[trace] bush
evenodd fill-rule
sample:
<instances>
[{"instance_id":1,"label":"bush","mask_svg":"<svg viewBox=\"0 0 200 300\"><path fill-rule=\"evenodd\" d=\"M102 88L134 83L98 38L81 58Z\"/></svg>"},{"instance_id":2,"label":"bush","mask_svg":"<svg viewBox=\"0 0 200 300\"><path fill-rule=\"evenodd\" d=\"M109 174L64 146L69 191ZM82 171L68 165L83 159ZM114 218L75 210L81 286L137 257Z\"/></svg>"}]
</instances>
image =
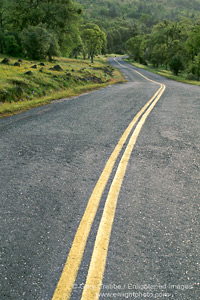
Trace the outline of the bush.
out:
<instances>
[{"instance_id":1,"label":"bush","mask_svg":"<svg viewBox=\"0 0 200 300\"><path fill-rule=\"evenodd\" d=\"M193 78L195 78L196 79L191 79L187 78L190 80L200 80L200 52L198 55L194 57L194 61L190 64L187 71L188 71L188 75L190 78L193 74Z\"/></svg>"},{"instance_id":2,"label":"bush","mask_svg":"<svg viewBox=\"0 0 200 300\"><path fill-rule=\"evenodd\" d=\"M183 58L179 55L175 55L177 56L174 56L171 60L169 64L169 66L172 72L176 75L178 75L178 73L182 70L184 70L184 65L182 59Z\"/></svg>"},{"instance_id":3,"label":"bush","mask_svg":"<svg viewBox=\"0 0 200 300\"><path fill-rule=\"evenodd\" d=\"M40 25L33 27L28 27L30 28L24 30L22 34L22 43L24 50L25 54L27 57L35 60L46 59L46 57L50 57L49 58L53 55L57 55L59 50L57 41L54 35L48 31L47 30L44 26Z\"/></svg>"},{"instance_id":4,"label":"bush","mask_svg":"<svg viewBox=\"0 0 200 300\"><path fill-rule=\"evenodd\" d=\"M19 56L20 52L20 46L19 46L15 37L16 36L11 35L7 35L5 38L5 53L10 55L13 56L17 56L15 57Z\"/></svg>"},{"instance_id":5,"label":"bush","mask_svg":"<svg viewBox=\"0 0 200 300\"><path fill-rule=\"evenodd\" d=\"M1 54L5 53L5 35L3 31L1 29L0 31L0 53L3 53Z\"/></svg>"},{"instance_id":6,"label":"bush","mask_svg":"<svg viewBox=\"0 0 200 300\"><path fill-rule=\"evenodd\" d=\"M195 75L196 70L195 65L192 61L191 64L190 63L187 69L187 73L189 74L191 74Z\"/></svg>"},{"instance_id":7,"label":"bush","mask_svg":"<svg viewBox=\"0 0 200 300\"><path fill-rule=\"evenodd\" d=\"M0 91L0 102L12 102L13 99L12 94L11 92L5 89L1 90Z\"/></svg>"},{"instance_id":8,"label":"bush","mask_svg":"<svg viewBox=\"0 0 200 300\"><path fill-rule=\"evenodd\" d=\"M188 75L187 73L186 79L189 80L198 80L197 76L195 74L189 73Z\"/></svg>"},{"instance_id":9,"label":"bush","mask_svg":"<svg viewBox=\"0 0 200 300\"><path fill-rule=\"evenodd\" d=\"M52 61L52 56L60 56L60 52L58 42L56 38L52 33L50 37L50 42L48 52L47 50L47 55L49 59L49 61Z\"/></svg>"}]
</instances>

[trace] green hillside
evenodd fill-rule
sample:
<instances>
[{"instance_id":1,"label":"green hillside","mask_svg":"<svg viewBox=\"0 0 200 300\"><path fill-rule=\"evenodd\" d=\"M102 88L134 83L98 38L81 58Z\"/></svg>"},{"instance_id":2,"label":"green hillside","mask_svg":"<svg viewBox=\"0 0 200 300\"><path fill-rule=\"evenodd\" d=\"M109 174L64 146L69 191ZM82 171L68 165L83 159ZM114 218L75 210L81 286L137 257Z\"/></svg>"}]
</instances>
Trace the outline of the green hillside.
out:
<instances>
[{"instance_id":1,"label":"green hillside","mask_svg":"<svg viewBox=\"0 0 200 300\"><path fill-rule=\"evenodd\" d=\"M132 20L133 19L141 21L146 14L155 23L164 19L175 20L179 19L183 17L192 18L200 18L200 0L136 0L102 0L98 1L92 0L77 0L76 2L81 4L84 9L85 14L86 18L93 19L104 20L105 18L116 19L123 18Z\"/></svg>"},{"instance_id":2,"label":"green hillside","mask_svg":"<svg viewBox=\"0 0 200 300\"><path fill-rule=\"evenodd\" d=\"M180 21L184 19L188 19L194 21L200 18L200 0L126 0L102 0L98 1L92 0L77 0L75 1L83 6L83 14L85 22L93 22L99 25L107 33L108 43L108 52L112 53L113 52L123 54L125 50L124 43L130 38L138 34L144 33L146 34L151 32L153 26L164 20L176 21Z\"/></svg>"}]
</instances>

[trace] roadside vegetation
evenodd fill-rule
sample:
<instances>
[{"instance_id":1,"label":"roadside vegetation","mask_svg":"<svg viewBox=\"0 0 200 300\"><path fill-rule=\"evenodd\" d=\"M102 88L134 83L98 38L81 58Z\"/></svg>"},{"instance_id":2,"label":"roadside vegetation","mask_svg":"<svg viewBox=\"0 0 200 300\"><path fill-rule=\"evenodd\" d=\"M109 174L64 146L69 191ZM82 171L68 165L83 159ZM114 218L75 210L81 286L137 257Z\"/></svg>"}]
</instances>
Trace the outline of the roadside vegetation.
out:
<instances>
[{"instance_id":1,"label":"roadside vegetation","mask_svg":"<svg viewBox=\"0 0 200 300\"><path fill-rule=\"evenodd\" d=\"M172 78L173 73L173 78L177 79L179 75L187 81L187 82L200 80L200 21L195 22L183 20L179 22L173 22L164 20L153 27L151 33L134 36L126 42L127 50L129 57L137 63L152 67L159 72L165 73L165 76L170 76Z\"/></svg>"},{"instance_id":2,"label":"roadside vegetation","mask_svg":"<svg viewBox=\"0 0 200 300\"><path fill-rule=\"evenodd\" d=\"M95 59L95 61L92 65L89 60L77 59L71 59L59 57L54 59L52 62L45 61L45 62L25 60L16 60L16 58L9 58L9 62L5 63L0 63L0 116L10 115L17 112L26 110L36 106L43 105L49 103L53 100L73 96L102 87L112 84L122 82L124 81L123 77L119 71L111 67L107 62L106 57L100 56ZM1 61L3 61L4 57L1 57Z\"/></svg>"},{"instance_id":3,"label":"roadside vegetation","mask_svg":"<svg viewBox=\"0 0 200 300\"><path fill-rule=\"evenodd\" d=\"M165 67L161 67L163 66L157 68L152 65L144 65L140 63L138 63L131 59L125 59L126 61L130 63L136 67L143 69L168 78L176 81L200 86L200 81L194 80L188 80L187 78L187 74L185 73L181 73L178 75L174 75L172 71L165 69Z\"/></svg>"}]
</instances>

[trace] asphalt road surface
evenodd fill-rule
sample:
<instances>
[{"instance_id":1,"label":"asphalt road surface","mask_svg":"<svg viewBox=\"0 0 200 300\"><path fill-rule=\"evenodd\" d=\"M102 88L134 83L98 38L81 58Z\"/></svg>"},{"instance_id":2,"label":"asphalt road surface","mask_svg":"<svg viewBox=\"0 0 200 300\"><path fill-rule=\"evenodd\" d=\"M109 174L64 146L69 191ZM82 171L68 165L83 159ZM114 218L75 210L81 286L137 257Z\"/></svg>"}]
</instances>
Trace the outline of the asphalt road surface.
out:
<instances>
[{"instance_id":1,"label":"asphalt road surface","mask_svg":"<svg viewBox=\"0 0 200 300\"><path fill-rule=\"evenodd\" d=\"M1 246L1 300L58 300L129 299L152 300L158 299L195 300L200 299L199 282L199 232L200 126L200 87L176 82L134 67L119 59L110 59L110 63L121 70L128 83L115 85L73 98L56 101L47 106L36 108L20 114L0 120L0 146ZM89 209L87 205L90 198L94 201ZM87 212L85 224L82 216ZM94 189L98 182L101 186ZM151 98L151 103L144 107ZM81 264L75 265L79 259Z\"/></svg>"}]
</instances>

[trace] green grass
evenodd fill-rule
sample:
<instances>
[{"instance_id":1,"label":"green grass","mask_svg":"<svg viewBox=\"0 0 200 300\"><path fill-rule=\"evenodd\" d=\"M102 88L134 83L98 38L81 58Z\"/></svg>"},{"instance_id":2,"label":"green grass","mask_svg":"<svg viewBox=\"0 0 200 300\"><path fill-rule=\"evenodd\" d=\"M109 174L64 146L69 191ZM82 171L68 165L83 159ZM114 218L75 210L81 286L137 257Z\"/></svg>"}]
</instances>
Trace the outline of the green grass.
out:
<instances>
[{"instance_id":1,"label":"green grass","mask_svg":"<svg viewBox=\"0 0 200 300\"><path fill-rule=\"evenodd\" d=\"M0 64L0 117L11 115L34 107L47 104L54 100L73 96L109 85L125 81L121 73L117 70L112 68L108 63L106 57L98 56L92 65L89 60L77 59L57 58L52 62L44 62L45 66L40 66L38 61L33 61L23 60L18 67L13 64L18 60L11 57L9 65ZM49 70L57 64L59 64L63 70L61 71ZM26 75L26 71L31 71L33 75ZM30 68L34 65L38 65L36 69ZM0 61L4 58L1 54Z\"/></svg>"},{"instance_id":2,"label":"green grass","mask_svg":"<svg viewBox=\"0 0 200 300\"><path fill-rule=\"evenodd\" d=\"M122 54L109 54L107 55L105 56L107 57L122 57Z\"/></svg>"},{"instance_id":3,"label":"green grass","mask_svg":"<svg viewBox=\"0 0 200 300\"><path fill-rule=\"evenodd\" d=\"M131 60L126 60L126 61L139 68L147 70L154 73L168 78L176 81L200 86L200 81L189 80L185 78L186 74L182 74L178 76L174 75L170 70L167 70L161 67L159 68L155 68L151 66L146 66L139 63L135 62Z\"/></svg>"}]
</instances>

